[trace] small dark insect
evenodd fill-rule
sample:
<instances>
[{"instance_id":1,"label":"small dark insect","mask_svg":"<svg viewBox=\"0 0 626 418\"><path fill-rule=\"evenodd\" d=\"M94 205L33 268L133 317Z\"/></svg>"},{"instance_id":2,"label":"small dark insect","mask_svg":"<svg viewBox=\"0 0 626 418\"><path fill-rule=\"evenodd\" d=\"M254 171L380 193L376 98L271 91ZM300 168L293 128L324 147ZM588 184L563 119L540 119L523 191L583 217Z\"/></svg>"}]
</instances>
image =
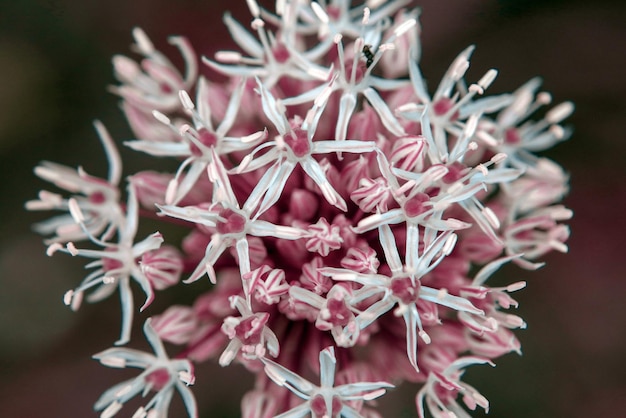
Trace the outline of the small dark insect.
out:
<instances>
[{"instance_id":1,"label":"small dark insect","mask_svg":"<svg viewBox=\"0 0 626 418\"><path fill-rule=\"evenodd\" d=\"M362 51L366 59L366 67L370 67L373 62L374 58L374 54L371 49L373 47L370 45L364 45Z\"/></svg>"}]
</instances>

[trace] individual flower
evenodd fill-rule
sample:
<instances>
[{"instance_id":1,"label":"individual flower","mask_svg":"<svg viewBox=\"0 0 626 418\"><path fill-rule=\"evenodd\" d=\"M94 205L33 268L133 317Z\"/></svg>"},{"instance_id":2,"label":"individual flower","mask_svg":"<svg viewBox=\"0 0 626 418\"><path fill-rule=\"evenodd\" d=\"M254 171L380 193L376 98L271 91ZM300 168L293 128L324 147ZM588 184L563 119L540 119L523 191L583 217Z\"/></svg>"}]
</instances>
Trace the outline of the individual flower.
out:
<instances>
[{"instance_id":1,"label":"individual flower","mask_svg":"<svg viewBox=\"0 0 626 418\"><path fill-rule=\"evenodd\" d=\"M285 19L273 20L280 26L276 33L268 31L259 6L255 0L251 0L247 2L254 19L251 24L252 29L257 33L257 39L228 13L224 14L224 21L233 39L249 56L244 56L240 53L235 51L220 51L215 54L215 60L203 58L203 62L216 71L231 76L255 77L261 79L268 88L272 88L282 80L289 78L303 81L316 79L314 75L324 74L324 69L314 62L314 57L305 52L294 55L294 48L303 46L293 31L293 26L284 21L289 17L297 17L296 12L291 8L299 8L297 2L290 2L289 10L292 12L284 14ZM307 65L303 65L299 61L304 61Z\"/></svg>"},{"instance_id":2,"label":"individual flower","mask_svg":"<svg viewBox=\"0 0 626 418\"><path fill-rule=\"evenodd\" d=\"M442 305L460 312L468 312L479 315L484 315L483 311L477 308L466 298L449 294L446 288L436 289L421 284L421 278L435 268L450 252L457 237L449 231L441 234L424 247L422 254L419 253L419 231L410 229L407 237L405 263L401 262L391 227L384 225L379 228L380 241L388 264L391 270L391 275L357 273L352 270L328 268L321 269L322 274L332 277L333 280L355 282L364 286L354 292L351 303L369 298L378 294L380 298L358 314L355 320L357 326L349 327L346 338L351 339L349 334L365 328L377 319L395 307L394 315L403 317L406 325L406 345L408 358L412 366L419 372L417 360L418 336L428 345L431 340L423 326L418 304L423 301Z\"/></svg>"},{"instance_id":3,"label":"individual flower","mask_svg":"<svg viewBox=\"0 0 626 418\"><path fill-rule=\"evenodd\" d=\"M477 357L462 357L448 365L444 370L438 372L434 371L429 373L427 381L417 394L416 398L416 402L419 418L425 418L425 413L424 406L425 404L434 418L470 417L455 399L460 395L464 403L471 410L475 410L478 405L487 412L489 411L489 401L474 388L468 384L460 380L466 367L477 364L487 364L495 366L492 362L486 359Z\"/></svg>"},{"instance_id":4,"label":"individual flower","mask_svg":"<svg viewBox=\"0 0 626 418\"><path fill-rule=\"evenodd\" d=\"M477 82L466 87L463 78L470 65L469 60L475 46L470 46L460 53L455 59L440 82L435 92L431 97L427 89L417 61L418 53L415 49L411 54L413 59L409 61L410 77L414 92L417 97L417 103L409 102L399 107L397 111L408 119L421 123L422 129L432 126L432 140L428 152L433 160L446 163L446 157L449 153L448 134L457 135L464 130L466 120L472 115L481 115L498 111L511 102L511 96L506 94L473 100L475 96L484 94L485 90L492 84L497 75L497 70L491 69L484 74Z\"/></svg>"},{"instance_id":5,"label":"individual flower","mask_svg":"<svg viewBox=\"0 0 626 418\"><path fill-rule=\"evenodd\" d=\"M87 300L91 302L98 302L110 296L115 290L119 290L122 312L122 331L117 346L129 342L134 310L134 301L130 285L131 280L139 284L147 298L140 310L141 312L150 305L154 298L154 288L164 288L178 281L181 261L177 252L169 252L168 260L163 260L158 252L164 239L158 231L141 241L134 243L138 225L138 204L135 191L131 184L129 191L125 222L118 232L119 239L115 242L103 241L89 235L91 241L103 250L79 249L70 241L64 249L59 243L52 244L48 249L49 256L58 250L76 256L95 259L87 267L96 269L87 276L78 287L65 293L64 302L74 310L78 310L86 291L92 291ZM77 202L70 198L69 208L76 223L82 226L87 234L84 224L85 218Z\"/></svg>"},{"instance_id":6,"label":"individual flower","mask_svg":"<svg viewBox=\"0 0 626 418\"><path fill-rule=\"evenodd\" d=\"M125 144L132 148L156 156L164 156L184 158L174 178L169 181L165 196L165 203L169 205L179 203L196 185L200 176L214 163L212 154L223 155L244 151L253 147L266 136L267 132L263 130L241 137L233 137L227 135L235 123L245 82L240 82L238 88L234 91L226 108L226 113L222 121L216 128L213 125L208 96L210 93L206 82L202 77L198 84L198 110L186 91L180 90L179 95L184 110L192 116L193 126L185 123L176 127L167 116L155 110L153 114L158 121L168 126L180 136L173 141L130 141Z\"/></svg>"},{"instance_id":7,"label":"individual flower","mask_svg":"<svg viewBox=\"0 0 626 418\"><path fill-rule=\"evenodd\" d=\"M552 99L549 93L543 92L536 93L541 83L539 78L533 78L514 92L512 100L508 105L498 112L497 116L492 120L485 118L481 121L477 137L496 152L506 153L509 157L508 164L516 167L523 168L537 164L537 158L534 153L543 151L568 138L571 134L571 129L564 128L558 124L571 115L574 109L572 102L566 101L554 107L546 113L545 117L537 121L529 120L530 116L542 106L550 103Z\"/></svg>"},{"instance_id":8,"label":"individual flower","mask_svg":"<svg viewBox=\"0 0 626 418\"><path fill-rule=\"evenodd\" d=\"M102 179L91 176L81 167L75 170L62 165L50 162L44 162L35 169L35 174L60 188L72 193L72 197L64 198L58 194L42 190L39 194L39 200L33 200L26 203L26 209L31 210L59 210L66 213L35 225L36 231L44 235L55 234L45 242L50 243L62 243L87 239L89 235L100 236L103 240L111 237L124 222L124 215L119 203L120 193L118 187L121 178L122 168L120 156L112 138L104 126L100 121L95 121L94 125L105 151L109 165L109 171L107 179ZM82 227L74 221L69 212L69 202L72 198L80 208L84 215Z\"/></svg>"},{"instance_id":9,"label":"individual flower","mask_svg":"<svg viewBox=\"0 0 626 418\"><path fill-rule=\"evenodd\" d=\"M140 394L144 398L151 392L157 392L150 400L134 412L132 418L162 418L167 416L169 405L175 390L180 394L189 417L194 418L198 417L197 405L193 394L188 386L194 384L195 379L193 366L188 359L169 359L161 341L151 324L151 317L144 322L143 330L146 338L153 350L154 354L127 348L110 348L92 357L107 367L122 368L130 367L144 370L136 377L120 383L105 391L95 404L94 409L101 412L101 418L109 418L115 416L130 399Z\"/></svg>"},{"instance_id":10,"label":"individual flower","mask_svg":"<svg viewBox=\"0 0 626 418\"><path fill-rule=\"evenodd\" d=\"M228 366L237 355L240 351L244 359L251 360L264 357L267 351L274 357L278 356L279 352L279 344L276 335L266 325L270 315L266 312L258 313L253 313L244 299L239 296L232 296L230 299L231 306L239 311L240 317L229 317L225 318L222 326L222 332L228 336L231 341L220 357L219 362L220 366Z\"/></svg>"},{"instance_id":11,"label":"individual flower","mask_svg":"<svg viewBox=\"0 0 626 418\"><path fill-rule=\"evenodd\" d=\"M305 400L305 402L277 416L281 418L311 416L317 418L341 416L339 417L353 418L362 417L359 412L350 406L349 402L357 400L373 400L383 395L392 385L386 382L356 382L335 386L335 370L337 361L335 355L334 348L330 346L322 350L319 354L320 380L320 386L317 386L295 373L267 358L261 359L265 366L264 370L268 377L278 385L287 388L297 396Z\"/></svg>"},{"instance_id":12,"label":"individual flower","mask_svg":"<svg viewBox=\"0 0 626 418\"><path fill-rule=\"evenodd\" d=\"M258 211L264 212L279 199L285 184L298 164L317 185L328 202L344 211L348 210L345 201L332 186L318 160L314 158L315 154L342 153L352 153L359 154L375 151L375 143L371 141L348 140L340 141L331 140L313 141L317 124L311 123L296 117L289 121L286 116L286 109L282 105L261 82L257 80L265 114L271 120L279 134L274 141L264 143L258 147L244 159L237 169L238 174L255 170L267 164L272 163L259 182L255 190L264 196ZM266 151L263 155L256 157L257 153L262 150ZM315 107L310 110L316 112Z\"/></svg>"},{"instance_id":13,"label":"individual flower","mask_svg":"<svg viewBox=\"0 0 626 418\"><path fill-rule=\"evenodd\" d=\"M381 78L372 74L373 68L386 50L395 48L393 42L416 25L416 19L410 18L394 29L391 36L378 46L376 54L371 58L372 62L363 69L358 58L366 44L362 37L357 38L350 49L352 56L348 59L340 34L335 35L333 40L337 46L338 63L333 75L328 82L296 96L283 100L284 105L293 105L308 102L314 102L315 118L319 118L327 106L328 100L333 92L340 91L341 95L334 138L338 141L345 141L349 123L356 108L358 95L363 95L374 109L387 130L397 136L406 135L403 128L377 90L387 91L396 89L406 84L406 80L397 80ZM363 20L368 21L369 11L366 7Z\"/></svg>"},{"instance_id":14,"label":"individual flower","mask_svg":"<svg viewBox=\"0 0 626 418\"><path fill-rule=\"evenodd\" d=\"M185 282L189 283L197 280L206 273L212 283L216 284L216 275L213 266L218 259L228 247L234 246L237 252L240 270L242 276L251 271L248 235L259 237L269 236L287 240L295 240L304 236L304 231L293 227L277 225L257 218L263 213L256 209L260 199L259 193L252 193L241 208L234 193L227 172L213 149L213 162L212 169L209 175L214 183L214 201L208 209L197 207L179 207L171 205L160 206L161 212L168 216L181 219L215 229L210 241L206 247L205 254L202 260L191 275ZM247 286L244 290L248 292Z\"/></svg>"},{"instance_id":15,"label":"individual flower","mask_svg":"<svg viewBox=\"0 0 626 418\"><path fill-rule=\"evenodd\" d=\"M186 73L182 75L165 55L155 49L153 44L143 30L137 27L133 29L133 35L135 42L132 47L136 52L142 55L143 59L140 64L123 55L116 55L113 59L114 72L116 77L123 85L111 87L111 91L120 96L126 101L139 108L149 111L156 109L160 111L171 111L179 108L180 104L177 93L181 90L188 90L195 84L198 72L197 59L191 46L186 38L176 36L169 38L169 43L177 47L180 51L186 66Z\"/></svg>"}]
</instances>

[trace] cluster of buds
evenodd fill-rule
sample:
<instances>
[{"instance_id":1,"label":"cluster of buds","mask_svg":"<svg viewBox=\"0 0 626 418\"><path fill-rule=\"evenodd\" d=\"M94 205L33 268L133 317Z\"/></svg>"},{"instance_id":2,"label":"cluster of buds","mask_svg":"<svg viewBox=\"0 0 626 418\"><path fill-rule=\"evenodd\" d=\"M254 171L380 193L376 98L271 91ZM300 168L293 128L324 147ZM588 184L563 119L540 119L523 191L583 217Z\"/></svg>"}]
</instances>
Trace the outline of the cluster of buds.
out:
<instances>
[{"instance_id":1,"label":"cluster of buds","mask_svg":"<svg viewBox=\"0 0 626 418\"><path fill-rule=\"evenodd\" d=\"M543 265L539 258L553 250L565 252L571 211L558 204L567 190L567 176L557 164L536 154L571 135L560 123L574 110L570 102L560 103L537 118L533 114L552 100L535 78L512 93L485 96L498 71L491 69L475 82L465 82L473 46L457 55L431 96L420 69L419 10L407 8L409 0L370 1L355 7L347 0L277 0L274 14L247 0L253 18L249 29L226 14L224 22L241 51L222 51L201 60L207 72L218 72L227 82L214 82L200 75L198 58L186 38L172 37L169 42L181 51L185 67L182 71L156 49L142 29L133 30L134 48L141 61L118 55L112 60L119 85L113 87L136 138L124 143L135 151L180 162L177 172L141 171L127 177L126 193L120 190L123 167L115 144L101 122L94 123L109 160L110 174L105 180L47 161L34 169L37 175L72 194L68 197L45 191L26 205L29 210L57 209L65 213L36 226L48 239L48 254L60 252L94 259L87 267L95 269L63 301L76 311L84 298L93 303L119 292L122 309L121 335L115 347L95 356L104 366L145 368L140 376L109 389L94 406L106 417L113 417L133 395L157 392L133 417L164 417L175 388L181 394L190 418L199 416L189 385L194 381L192 362L216 360L223 366L239 362L257 377L254 389L243 397L241 408L244 417L378 417L372 401L403 381L416 385L417 415L439 417L468 416L466 409L489 408L487 399L461 379L466 366L490 363L503 354L521 351L513 330L526 327L523 319L505 311L518 305L510 294L525 287L525 281L494 288L485 283L506 262L531 271ZM150 306L157 292L182 282L206 281L206 293L198 296L193 306L175 305L145 322L144 331L157 356L122 347L130 341L135 308L132 287L137 283L146 297L140 311ZM180 247L168 246L159 232L137 241L138 225L146 220L176 224L185 234ZM162 341L181 348L172 360L167 357Z\"/></svg>"}]
</instances>

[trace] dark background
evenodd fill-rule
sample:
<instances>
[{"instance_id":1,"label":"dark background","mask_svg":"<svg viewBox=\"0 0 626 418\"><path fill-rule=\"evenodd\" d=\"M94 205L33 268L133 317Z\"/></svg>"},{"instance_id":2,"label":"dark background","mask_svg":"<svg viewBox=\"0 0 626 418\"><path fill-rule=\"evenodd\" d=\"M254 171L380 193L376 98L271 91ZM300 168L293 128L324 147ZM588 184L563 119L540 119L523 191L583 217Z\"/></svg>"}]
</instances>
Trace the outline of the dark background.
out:
<instances>
[{"instance_id":1,"label":"dark background","mask_svg":"<svg viewBox=\"0 0 626 418\"><path fill-rule=\"evenodd\" d=\"M555 102L572 99L578 108L569 121L575 128L574 137L547 153L571 173L571 191L565 203L574 210L569 254L548 256L548 265L535 273L507 267L503 273L503 281L529 280L529 287L516 295L521 303L518 313L528 322L528 329L517 333L523 345L524 356L508 355L498 360L498 367L470 370L467 377L492 402L491 417L561 417L626 416L626 309L624 305L626 290L623 262L626 198L625 81L626 3L622 1L427 0L422 2L423 52L422 67L432 89L456 54L471 43L477 44L468 78L477 79L491 66L501 71L490 92L510 91L537 74L543 76L545 90L552 92ZM219 19L227 7L236 8L234 15L244 22L250 21L242 0L231 7L204 0L73 1L69 0L0 0L0 287L0 417L15 418L49 417L67 418L96 416L90 407L104 389L134 374L103 368L89 356L108 347L119 331L119 303L115 298L73 313L62 304L62 294L81 280L83 261L61 256L46 258L40 238L30 231L30 224L46 216L24 212L22 204L48 185L35 178L31 169L43 159L84 167L89 173L106 175L105 159L90 121L99 117L119 142L132 137L114 97L105 90L113 81L110 57L116 53L128 54L132 26L141 26L163 52L177 56L164 40L171 34L188 35L200 55L231 45ZM195 390L204 417L238 416L240 395L252 385L240 369L200 365ZM414 388L408 387L380 406L384 416L414 416ZM207 288L206 283L160 298L148 314L157 313L175 297L186 298ZM126 166L135 169L146 161L123 149ZM133 345L141 347L140 333L135 331Z\"/></svg>"}]
</instances>

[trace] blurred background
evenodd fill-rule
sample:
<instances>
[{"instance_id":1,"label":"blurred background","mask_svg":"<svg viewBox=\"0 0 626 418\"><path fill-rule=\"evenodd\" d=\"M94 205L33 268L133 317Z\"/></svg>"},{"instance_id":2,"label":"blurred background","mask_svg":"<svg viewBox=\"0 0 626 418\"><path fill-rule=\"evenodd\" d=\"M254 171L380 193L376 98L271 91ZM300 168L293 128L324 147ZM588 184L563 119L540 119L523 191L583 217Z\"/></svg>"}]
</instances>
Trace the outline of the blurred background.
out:
<instances>
[{"instance_id":1,"label":"blurred background","mask_svg":"<svg viewBox=\"0 0 626 418\"><path fill-rule=\"evenodd\" d=\"M551 254L544 268L534 273L508 267L502 273L507 281L528 280L528 287L516 295L521 304L518 313L528 322L528 329L518 333L525 354L501 357L495 370L469 369L468 378L492 403L490 417L559 417L626 416L626 282L623 256L626 227L626 111L624 71L626 64L626 2L602 0L427 0L416 3L422 6L423 71L433 87L457 53L470 44L477 44L467 79L476 79L493 66L501 73L489 92L510 91L537 74L544 78L543 88L552 93L555 101L573 100L577 111L568 121L576 128L573 137L547 153L571 174L571 191L564 203L574 210L569 255ZM102 150L91 122L100 118L119 142L133 137L113 97L105 88L114 82L110 59L116 53L128 54L133 26L141 26L163 52L177 56L165 39L171 33L189 36L199 55L209 55L219 48L232 47L220 19L227 6L240 21L249 22L244 0L226 6L207 0L0 0L0 309L0 417L15 418L50 417L67 418L96 416L91 407L104 389L134 374L102 367L89 357L109 346L119 331L119 303L117 298L73 312L62 304L62 295L82 279L82 261L61 256L50 259L29 226L47 215L24 212L24 203L48 185L33 176L33 167L44 159L84 168L93 175L107 175ZM195 390L203 417L238 417L240 395L251 387L251 380L236 366L223 371L213 365L200 365ZM384 416L414 416L414 388L408 388L380 406ZM171 301L165 292L147 314L157 313ZM144 163L135 153L122 150L127 166ZM183 289L172 297L188 298L200 289ZM135 332L132 346L142 347L140 332ZM178 403L172 417L184 416Z\"/></svg>"}]
</instances>

